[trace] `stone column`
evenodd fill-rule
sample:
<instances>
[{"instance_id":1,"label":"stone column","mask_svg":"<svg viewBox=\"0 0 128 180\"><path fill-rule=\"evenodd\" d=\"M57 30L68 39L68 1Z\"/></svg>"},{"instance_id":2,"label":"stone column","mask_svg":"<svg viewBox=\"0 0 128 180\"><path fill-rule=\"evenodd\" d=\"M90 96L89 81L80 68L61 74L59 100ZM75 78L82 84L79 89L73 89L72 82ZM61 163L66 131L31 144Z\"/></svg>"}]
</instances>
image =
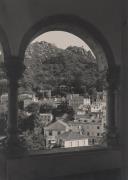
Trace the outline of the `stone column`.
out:
<instances>
[{"instance_id":1,"label":"stone column","mask_svg":"<svg viewBox=\"0 0 128 180\"><path fill-rule=\"evenodd\" d=\"M11 57L7 59L5 63L5 69L7 74L8 82L8 113L7 130L7 140L6 144L7 148L7 151L12 152L18 153L20 145L20 142L18 136L17 118L18 106L18 81L22 76L23 72L25 68L25 67L22 61L17 57Z\"/></svg>"},{"instance_id":2,"label":"stone column","mask_svg":"<svg viewBox=\"0 0 128 180\"><path fill-rule=\"evenodd\" d=\"M110 68L108 72L107 78L108 82L107 99L107 140L108 145L113 146L117 146L119 143L119 139L118 128L116 124L116 119L114 118L116 118L115 114L116 110L116 97L119 85L119 80L120 68L117 66L113 66L115 67Z\"/></svg>"}]
</instances>

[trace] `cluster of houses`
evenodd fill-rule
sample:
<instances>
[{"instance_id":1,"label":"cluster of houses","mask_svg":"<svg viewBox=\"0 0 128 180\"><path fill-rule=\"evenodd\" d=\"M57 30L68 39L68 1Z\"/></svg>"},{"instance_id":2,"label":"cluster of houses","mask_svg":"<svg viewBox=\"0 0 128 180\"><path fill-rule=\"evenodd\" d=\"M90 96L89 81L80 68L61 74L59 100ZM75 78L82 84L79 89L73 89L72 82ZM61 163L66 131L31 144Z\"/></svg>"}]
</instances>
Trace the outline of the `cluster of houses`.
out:
<instances>
[{"instance_id":1,"label":"cluster of houses","mask_svg":"<svg viewBox=\"0 0 128 180\"><path fill-rule=\"evenodd\" d=\"M46 139L46 147L52 147L57 146L67 148L72 147L76 147L98 145L100 144L103 137L103 134L105 130L106 122L106 93L105 95L104 93L103 98L99 99L97 97L96 101L91 103L91 101L88 97L88 99L83 98L83 102L82 100L82 96L76 95L72 95L69 97L68 95L68 100L71 107L71 104L75 112L74 117L74 119L72 120L65 121L65 117L58 118L58 120L54 122L49 124L48 126L44 127L44 135Z\"/></svg>"},{"instance_id":2,"label":"cluster of houses","mask_svg":"<svg viewBox=\"0 0 128 180\"><path fill-rule=\"evenodd\" d=\"M72 147L81 147L86 146L99 145L102 139L106 124L106 110L107 112L106 106L107 94L105 91L101 92L97 92L97 95L95 99L89 98L91 97L86 97L86 98L78 94L69 94L68 93L66 97L55 97L51 96L51 94L50 90L46 91L46 90L42 93L44 93L44 97L43 98L39 100L34 94L21 94L19 95L19 99L23 101L24 110L29 104L36 102L35 103L41 104L43 103L47 103L51 105L55 108L57 108L62 102L66 101L70 107L72 107L74 111L74 115L73 119L67 119L66 113L62 115L64 116L54 118L54 115L50 112L40 113L40 117L42 122L46 126L42 126L45 140L45 143L46 149L57 147L69 148ZM5 94L0 97L0 104L4 104L8 102L8 98L7 94ZM27 111L28 115L30 115Z\"/></svg>"}]
</instances>

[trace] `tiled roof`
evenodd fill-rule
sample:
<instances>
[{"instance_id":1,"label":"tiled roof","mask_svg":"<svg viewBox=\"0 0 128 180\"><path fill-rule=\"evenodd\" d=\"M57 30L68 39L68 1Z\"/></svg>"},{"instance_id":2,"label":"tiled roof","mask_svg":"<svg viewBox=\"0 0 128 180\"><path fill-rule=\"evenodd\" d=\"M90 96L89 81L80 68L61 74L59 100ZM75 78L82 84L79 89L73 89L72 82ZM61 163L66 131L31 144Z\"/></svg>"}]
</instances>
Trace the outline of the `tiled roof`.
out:
<instances>
[{"instance_id":1,"label":"tiled roof","mask_svg":"<svg viewBox=\"0 0 128 180\"><path fill-rule=\"evenodd\" d=\"M83 122L81 121L82 122L76 121L69 121L68 123L69 127L71 125L101 125L102 123L103 122L99 120L99 121L92 122L92 121Z\"/></svg>"},{"instance_id":2,"label":"tiled roof","mask_svg":"<svg viewBox=\"0 0 128 180\"><path fill-rule=\"evenodd\" d=\"M67 130L65 129L69 126L68 125L60 120L57 120L57 121L51 124L44 128L46 130Z\"/></svg>"}]
</instances>

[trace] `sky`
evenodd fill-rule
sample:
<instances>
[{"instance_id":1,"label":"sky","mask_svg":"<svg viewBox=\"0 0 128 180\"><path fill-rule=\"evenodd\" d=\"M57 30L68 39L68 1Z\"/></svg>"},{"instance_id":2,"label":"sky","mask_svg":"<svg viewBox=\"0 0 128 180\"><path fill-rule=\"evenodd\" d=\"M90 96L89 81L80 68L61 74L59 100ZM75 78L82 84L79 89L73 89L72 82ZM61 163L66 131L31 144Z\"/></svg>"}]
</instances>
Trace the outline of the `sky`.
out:
<instances>
[{"instance_id":1,"label":"sky","mask_svg":"<svg viewBox=\"0 0 128 180\"><path fill-rule=\"evenodd\" d=\"M50 31L45 33L44 33L33 40L32 43L38 41L36 42L45 41L49 43L54 44L58 47L64 49L65 49L69 46L76 46L81 47L87 50L87 51L91 49L88 46L83 40L76 36L70 33L63 31ZM0 49L0 55L1 57L1 53L2 53Z\"/></svg>"},{"instance_id":2,"label":"sky","mask_svg":"<svg viewBox=\"0 0 128 180\"><path fill-rule=\"evenodd\" d=\"M38 41L38 42L42 41L46 41L46 42L54 44L58 47L64 49L68 47L69 46L75 46L82 47L87 50L89 50L90 49L84 41L78 37L70 33L62 31L50 31L48 32L47 32L39 36L35 39L34 38L34 42L33 40L32 43Z\"/></svg>"}]
</instances>

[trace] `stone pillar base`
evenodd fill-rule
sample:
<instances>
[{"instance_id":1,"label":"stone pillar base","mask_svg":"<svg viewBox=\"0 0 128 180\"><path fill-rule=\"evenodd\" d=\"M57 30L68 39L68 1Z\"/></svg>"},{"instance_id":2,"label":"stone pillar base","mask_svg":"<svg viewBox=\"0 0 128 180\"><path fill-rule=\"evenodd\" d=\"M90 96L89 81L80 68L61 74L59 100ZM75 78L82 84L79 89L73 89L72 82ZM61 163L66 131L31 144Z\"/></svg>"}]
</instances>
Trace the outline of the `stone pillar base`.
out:
<instances>
[{"instance_id":1,"label":"stone pillar base","mask_svg":"<svg viewBox=\"0 0 128 180\"><path fill-rule=\"evenodd\" d=\"M4 154L8 157L15 157L24 156L27 152L27 150L24 144L22 139L21 139L17 136L12 137L14 136L10 137L6 137L2 142L1 145L1 149L2 149Z\"/></svg>"}]
</instances>

